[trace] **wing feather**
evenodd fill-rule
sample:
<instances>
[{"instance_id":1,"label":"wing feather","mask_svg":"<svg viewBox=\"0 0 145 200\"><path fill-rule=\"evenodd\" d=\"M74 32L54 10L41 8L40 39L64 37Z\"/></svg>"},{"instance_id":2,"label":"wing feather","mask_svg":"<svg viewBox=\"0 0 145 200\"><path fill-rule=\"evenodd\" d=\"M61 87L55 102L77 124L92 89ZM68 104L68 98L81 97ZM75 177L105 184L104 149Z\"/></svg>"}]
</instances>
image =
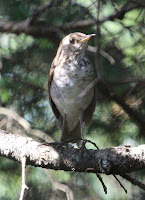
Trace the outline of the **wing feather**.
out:
<instances>
[{"instance_id":1,"label":"wing feather","mask_svg":"<svg viewBox=\"0 0 145 200\"><path fill-rule=\"evenodd\" d=\"M54 72L56 65L54 65L54 61L51 66L48 80L48 93L50 105L54 114L57 119L59 119L60 115L60 114L56 106L51 97L51 93L50 92L51 88L51 84L53 80Z\"/></svg>"},{"instance_id":2,"label":"wing feather","mask_svg":"<svg viewBox=\"0 0 145 200\"><path fill-rule=\"evenodd\" d=\"M93 114L95 110L96 104L96 88L94 88L94 95L92 100L88 107L84 110L84 122L87 123L85 124L89 126L92 120Z\"/></svg>"}]
</instances>

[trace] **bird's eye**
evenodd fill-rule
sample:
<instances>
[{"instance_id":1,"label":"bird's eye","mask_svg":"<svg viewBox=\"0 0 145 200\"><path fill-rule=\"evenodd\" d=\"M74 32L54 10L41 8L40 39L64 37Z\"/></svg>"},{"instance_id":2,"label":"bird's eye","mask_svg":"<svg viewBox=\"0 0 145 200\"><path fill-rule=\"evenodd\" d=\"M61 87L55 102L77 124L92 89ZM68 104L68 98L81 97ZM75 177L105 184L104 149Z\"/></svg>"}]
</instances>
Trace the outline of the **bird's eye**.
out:
<instances>
[{"instance_id":1,"label":"bird's eye","mask_svg":"<svg viewBox=\"0 0 145 200\"><path fill-rule=\"evenodd\" d=\"M75 39L74 38L70 38L70 42L71 44L75 44Z\"/></svg>"}]
</instances>

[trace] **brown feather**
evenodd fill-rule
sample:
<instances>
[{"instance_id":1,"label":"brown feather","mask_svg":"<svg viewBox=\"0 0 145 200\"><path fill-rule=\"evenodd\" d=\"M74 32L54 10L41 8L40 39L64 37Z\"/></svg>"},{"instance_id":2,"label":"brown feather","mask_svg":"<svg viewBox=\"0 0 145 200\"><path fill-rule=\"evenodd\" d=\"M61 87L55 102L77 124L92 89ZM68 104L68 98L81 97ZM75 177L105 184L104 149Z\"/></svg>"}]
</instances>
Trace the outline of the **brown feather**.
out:
<instances>
[{"instance_id":1,"label":"brown feather","mask_svg":"<svg viewBox=\"0 0 145 200\"><path fill-rule=\"evenodd\" d=\"M96 90L94 87L94 95L92 100L88 107L84 110L84 121L87 126L89 126L92 120L93 114L95 110L96 104Z\"/></svg>"},{"instance_id":2,"label":"brown feather","mask_svg":"<svg viewBox=\"0 0 145 200\"><path fill-rule=\"evenodd\" d=\"M56 67L58 63L57 63L59 59L57 58L60 56L61 50L61 45L60 45L57 52L56 56L53 61L51 66L48 80L48 92L50 105L56 118L59 119L60 117L60 112L58 110L51 97L50 91L51 87L51 84L53 79L55 68Z\"/></svg>"},{"instance_id":3,"label":"brown feather","mask_svg":"<svg viewBox=\"0 0 145 200\"><path fill-rule=\"evenodd\" d=\"M67 124L66 122L64 132L61 138L61 141L63 141L71 139L71 143L77 143L79 145L81 141L79 140L77 140L81 138L81 134L80 123L78 123L74 129L70 131L69 132L67 128Z\"/></svg>"}]
</instances>

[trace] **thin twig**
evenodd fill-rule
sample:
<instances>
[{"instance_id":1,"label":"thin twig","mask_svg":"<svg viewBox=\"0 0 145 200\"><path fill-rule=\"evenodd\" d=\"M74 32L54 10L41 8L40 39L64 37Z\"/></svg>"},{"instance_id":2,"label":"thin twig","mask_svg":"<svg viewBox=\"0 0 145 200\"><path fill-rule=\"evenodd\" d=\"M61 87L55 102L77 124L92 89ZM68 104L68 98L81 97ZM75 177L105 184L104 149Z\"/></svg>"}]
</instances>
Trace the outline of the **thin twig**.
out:
<instances>
[{"instance_id":1,"label":"thin twig","mask_svg":"<svg viewBox=\"0 0 145 200\"><path fill-rule=\"evenodd\" d=\"M64 192L65 192L67 199L68 200L74 200L73 193L72 191L67 185L60 183L54 179L52 175L49 170L45 169L42 169L46 172L45 173L49 178L49 179L51 182L54 189L55 190L60 190Z\"/></svg>"},{"instance_id":2,"label":"thin twig","mask_svg":"<svg viewBox=\"0 0 145 200\"><path fill-rule=\"evenodd\" d=\"M95 86L100 80L101 79L97 78L95 80L91 82L83 92L77 96L74 100L79 101L79 99L81 99L83 97Z\"/></svg>"},{"instance_id":3,"label":"thin twig","mask_svg":"<svg viewBox=\"0 0 145 200\"><path fill-rule=\"evenodd\" d=\"M94 79L86 88L86 89L83 90L82 93L81 93L75 98L68 101L68 105L69 104L76 102L79 102L80 98L81 100L86 94L87 96L88 91L89 93L91 89L96 86L96 85L100 80L99 76L98 78Z\"/></svg>"},{"instance_id":4,"label":"thin twig","mask_svg":"<svg viewBox=\"0 0 145 200\"><path fill-rule=\"evenodd\" d=\"M81 10L80 12L72 22L72 24L76 23L78 20L79 19L83 16L85 15L89 15L90 19L94 20L95 23L96 19L92 13L91 14L90 9L93 5L94 7L94 4L97 2L95 1L91 3L91 4L86 7L82 5L82 4L75 1L73 2L72 0L72 5L76 6L80 8L81 8L82 12Z\"/></svg>"},{"instance_id":5,"label":"thin twig","mask_svg":"<svg viewBox=\"0 0 145 200\"><path fill-rule=\"evenodd\" d=\"M108 53L101 49L100 52L100 54L108 60L111 64L115 64L115 59L110 55ZM93 47L89 45L87 50L91 52L96 54L97 50L97 48L95 47Z\"/></svg>"},{"instance_id":6,"label":"thin twig","mask_svg":"<svg viewBox=\"0 0 145 200\"><path fill-rule=\"evenodd\" d=\"M37 129L33 129L31 128L31 124L22 117L15 112L14 110L8 109L9 108L0 107L0 115L4 115L8 116L13 119L21 125L27 133L42 139L46 141L47 143L49 142L53 142L54 140L47 134L43 132L42 131Z\"/></svg>"},{"instance_id":7,"label":"thin twig","mask_svg":"<svg viewBox=\"0 0 145 200\"><path fill-rule=\"evenodd\" d=\"M96 34L96 45L97 49L96 54L96 71L97 77L101 78L100 71L100 44L99 46L100 38L100 23L99 19L100 15L100 9L101 3L100 5L100 0L98 0L97 9L97 20L96 29L97 27Z\"/></svg>"},{"instance_id":8,"label":"thin twig","mask_svg":"<svg viewBox=\"0 0 145 200\"><path fill-rule=\"evenodd\" d=\"M21 192L19 200L23 200L24 196L25 190L28 190L29 189L25 182L26 172L25 174L26 162L26 156L24 155L22 155L22 185Z\"/></svg>"},{"instance_id":9,"label":"thin twig","mask_svg":"<svg viewBox=\"0 0 145 200\"><path fill-rule=\"evenodd\" d=\"M64 2L61 0L52 0L52 1L40 6L40 7L35 8L37 7L31 9L29 17L27 19L27 25L29 25L33 23L40 14L45 12L47 10L53 7L60 5L60 3Z\"/></svg>"},{"instance_id":10,"label":"thin twig","mask_svg":"<svg viewBox=\"0 0 145 200\"><path fill-rule=\"evenodd\" d=\"M139 187L144 190L145 190L145 184L144 184L137 180L133 178L126 174L119 174L119 175L130 182L134 185Z\"/></svg>"},{"instance_id":11,"label":"thin twig","mask_svg":"<svg viewBox=\"0 0 145 200\"><path fill-rule=\"evenodd\" d=\"M6 123L7 125L7 117L3 118L0 122L0 130Z\"/></svg>"},{"instance_id":12,"label":"thin twig","mask_svg":"<svg viewBox=\"0 0 145 200\"><path fill-rule=\"evenodd\" d=\"M118 176L114 175L113 176L117 181L124 190L126 194L127 192L127 191L120 181L117 177Z\"/></svg>"},{"instance_id":13,"label":"thin twig","mask_svg":"<svg viewBox=\"0 0 145 200\"><path fill-rule=\"evenodd\" d=\"M96 173L97 178L98 178L102 185L104 190L105 194L107 194L107 188L103 181L103 180L100 174Z\"/></svg>"}]
</instances>

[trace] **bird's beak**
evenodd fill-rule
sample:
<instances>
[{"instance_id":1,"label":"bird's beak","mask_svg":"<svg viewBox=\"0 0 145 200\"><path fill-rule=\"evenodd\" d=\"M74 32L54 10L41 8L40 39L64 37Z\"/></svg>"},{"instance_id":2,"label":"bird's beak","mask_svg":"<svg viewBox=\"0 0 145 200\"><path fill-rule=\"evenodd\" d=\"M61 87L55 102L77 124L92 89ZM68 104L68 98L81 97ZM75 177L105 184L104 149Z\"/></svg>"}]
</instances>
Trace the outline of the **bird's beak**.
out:
<instances>
[{"instance_id":1,"label":"bird's beak","mask_svg":"<svg viewBox=\"0 0 145 200\"><path fill-rule=\"evenodd\" d=\"M90 34L88 35L83 39L78 42L82 43L87 42L90 38L96 35L97 34Z\"/></svg>"}]
</instances>

